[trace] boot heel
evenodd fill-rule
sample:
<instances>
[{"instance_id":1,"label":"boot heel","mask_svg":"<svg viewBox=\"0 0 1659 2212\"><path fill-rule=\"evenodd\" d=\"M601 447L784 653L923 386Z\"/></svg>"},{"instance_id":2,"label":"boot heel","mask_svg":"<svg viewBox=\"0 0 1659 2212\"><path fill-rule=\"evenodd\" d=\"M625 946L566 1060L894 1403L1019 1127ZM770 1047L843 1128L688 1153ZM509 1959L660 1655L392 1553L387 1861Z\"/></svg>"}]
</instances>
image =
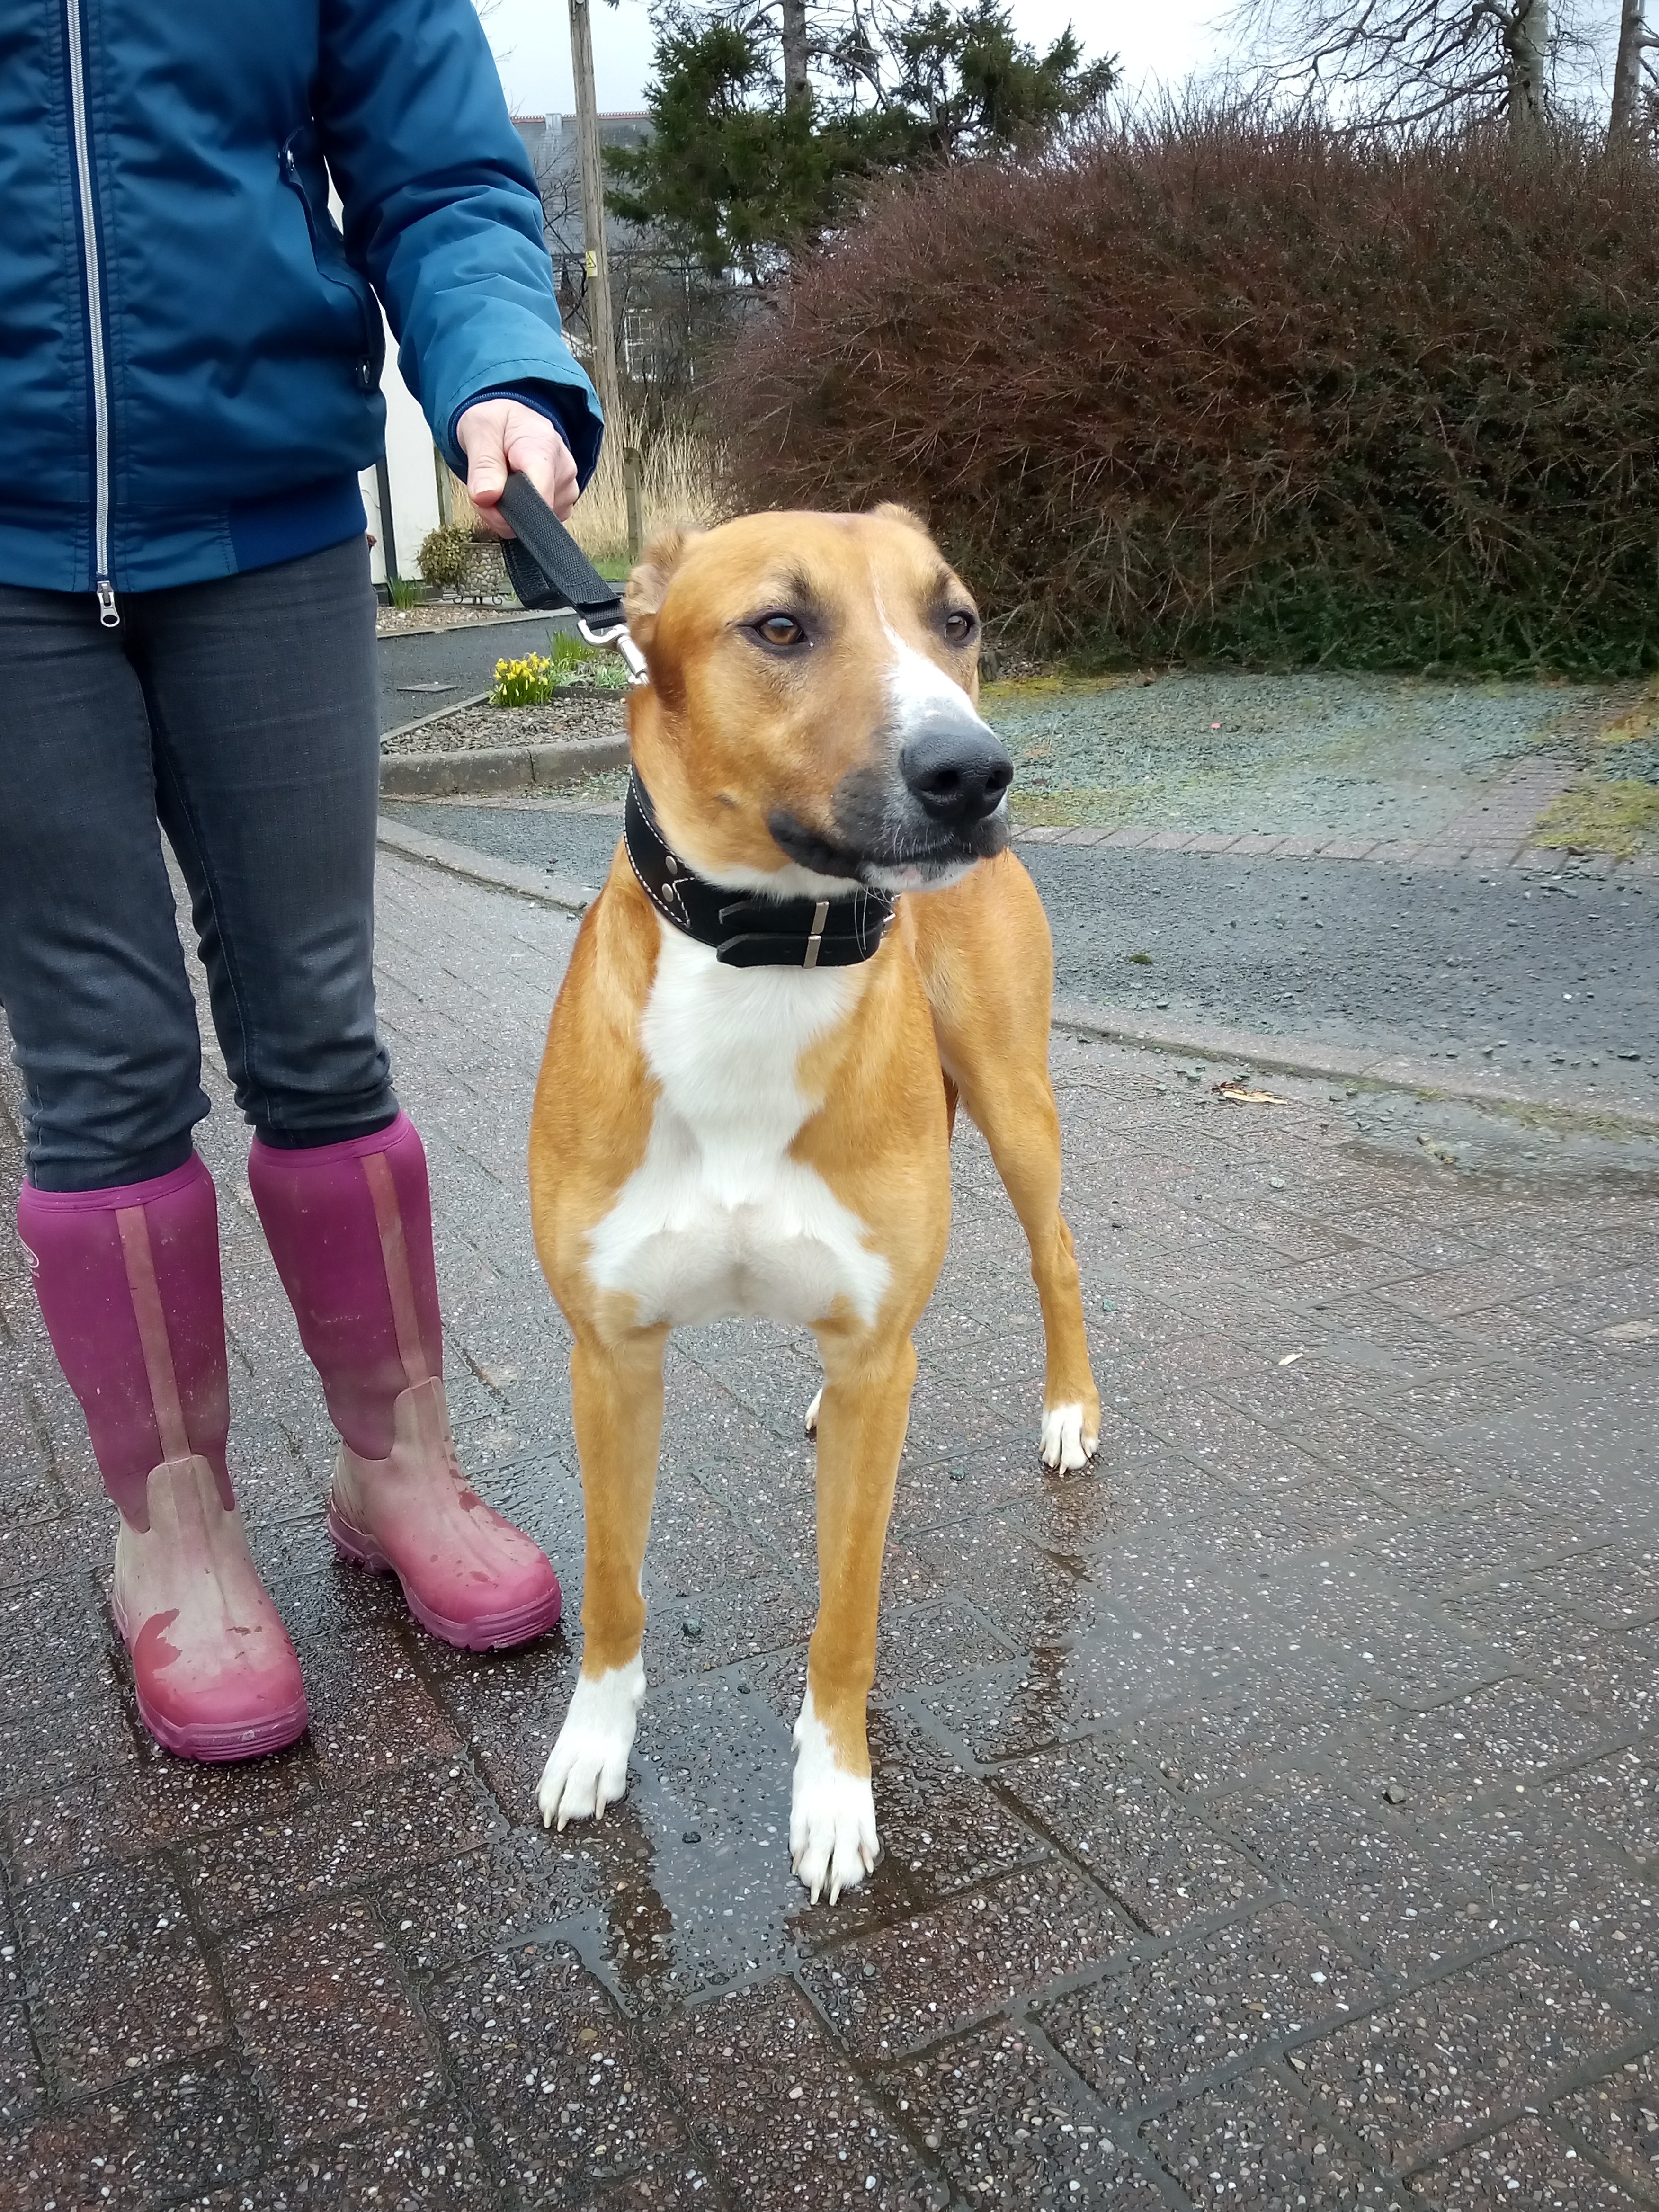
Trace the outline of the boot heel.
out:
<instances>
[{"instance_id":1,"label":"boot heel","mask_svg":"<svg viewBox=\"0 0 1659 2212\"><path fill-rule=\"evenodd\" d=\"M326 1512L326 1528L338 1557L344 1562L377 1576L392 1572L392 1561L362 1532L346 1521L331 1500Z\"/></svg>"}]
</instances>

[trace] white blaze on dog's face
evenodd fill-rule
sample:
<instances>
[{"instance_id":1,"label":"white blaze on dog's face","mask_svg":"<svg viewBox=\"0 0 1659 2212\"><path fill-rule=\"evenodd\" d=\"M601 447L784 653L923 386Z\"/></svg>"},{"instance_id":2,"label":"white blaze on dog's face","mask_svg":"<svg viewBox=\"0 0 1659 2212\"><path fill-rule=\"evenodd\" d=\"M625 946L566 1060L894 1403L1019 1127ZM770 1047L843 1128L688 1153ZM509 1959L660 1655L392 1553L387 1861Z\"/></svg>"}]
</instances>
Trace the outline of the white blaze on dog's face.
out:
<instances>
[{"instance_id":1,"label":"white blaze on dog's face","mask_svg":"<svg viewBox=\"0 0 1659 2212\"><path fill-rule=\"evenodd\" d=\"M1006 845L1010 758L977 712L979 620L972 599L914 515L890 505L863 517L805 513L758 515L653 545L627 586L629 624L648 663L653 684L629 702L635 757L672 846L701 874L736 886L775 888L781 895L844 890L853 883L890 891L939 887Z\"/></svg>"}]
</instances>

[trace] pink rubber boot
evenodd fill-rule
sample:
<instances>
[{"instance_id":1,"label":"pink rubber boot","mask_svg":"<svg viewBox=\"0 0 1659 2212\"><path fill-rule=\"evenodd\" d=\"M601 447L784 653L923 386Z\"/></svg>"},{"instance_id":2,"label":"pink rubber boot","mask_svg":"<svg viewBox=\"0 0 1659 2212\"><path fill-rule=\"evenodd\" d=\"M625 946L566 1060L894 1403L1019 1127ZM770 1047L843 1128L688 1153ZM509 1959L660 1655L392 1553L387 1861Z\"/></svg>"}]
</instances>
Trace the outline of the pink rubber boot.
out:
<instances>
[{"instance_id":1,"label":"pink rubber boot","mask_svg":"<svg viewBox=\"0 0 1659 2212\"><path fill-rule=\"evenodd\" d=\"M483 1504L460 1475L447 1412L427 1166L419 1134L402 1113L388 1127L368 1137L311 1149L283 1149L254 1139L248 1165L251 1188L307 1352L321 1376L331 1419L342 1438L329 1514L330 1534L342 1556L372 1571L396 1572L411 1613L432 1635L472 1650L517 1645L550 1630L560 1619L561 1589L549 1560L531 1540Z\"/></svg>"},{"instance_id":2,"label":"pink rubber boot","mask_svg":"<svg viewBox=\"0 0 1659 2212\"><path fill-rule=\"evenodd\" d=\"M137 1705L147 1729L167 1751L204 1762L248 1759L283 1748L304 1732L308 1717L298 1658L252 1561L226 1467L228 1407L215 1184L195 1154L179 1170L132 1186L74 1193L44 1193L25 1183L18 1201L18 1230L30 1258L39 1303L58 1358L83 1409L106 1489L120 1512L112 1591L113 1615L131 1656Z\"/></svg>"}]
</instances>

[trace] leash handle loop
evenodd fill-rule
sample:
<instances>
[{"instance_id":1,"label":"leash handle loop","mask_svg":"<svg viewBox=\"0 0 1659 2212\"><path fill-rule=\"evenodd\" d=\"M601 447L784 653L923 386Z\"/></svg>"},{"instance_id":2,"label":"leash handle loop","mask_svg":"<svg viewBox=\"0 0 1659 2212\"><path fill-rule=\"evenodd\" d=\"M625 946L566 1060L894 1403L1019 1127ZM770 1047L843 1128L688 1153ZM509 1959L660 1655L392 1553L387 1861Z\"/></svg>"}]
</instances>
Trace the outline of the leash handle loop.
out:
<instances>
[{"instance_id":1,"label":"leash handle loop","mask_svg":"<svg viewBox=\"0 0 1659 2212\"><path fill-rule=\"evenodd\" d=\"M615 647L622 654L635 685L647 681L645 659L628 633L623 599L614 585L602 577L526 474L509 472L499 501L499 509L516 535L501 544L509 580L522 605L533 610L568 610L576 615L579 632L589 645Z\"/></svg>"}]
</instances>

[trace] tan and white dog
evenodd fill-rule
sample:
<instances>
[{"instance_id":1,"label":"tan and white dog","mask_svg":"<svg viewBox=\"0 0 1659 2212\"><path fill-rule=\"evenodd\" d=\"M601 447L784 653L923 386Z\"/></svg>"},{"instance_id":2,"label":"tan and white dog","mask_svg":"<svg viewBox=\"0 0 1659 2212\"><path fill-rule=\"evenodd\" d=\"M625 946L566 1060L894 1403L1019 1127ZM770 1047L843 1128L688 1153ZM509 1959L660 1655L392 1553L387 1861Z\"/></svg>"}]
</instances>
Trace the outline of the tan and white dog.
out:
<instances>
[{"instance_id":1,"label":"tan and white dog","mask_svg":"<svg viewBox=\"0 0 1659 2212\"><path fill-rule=\"evenodd\" d=\"M1100 1421L1071 1236L1060 1211L1060 1136L1048 1064L1053 951L1036 888L1006 846L1009 759L976 711L979 623L971 599L914 515L890 505L868 515L760 514L653 544L627 586L628 623L650 674L629 702L634 776L625 839L579 934L552 1017L531 1127L530 1187L540 1262L574 1334L572 1396L586 1516L582 1673L538 1790L545 1824L595 1816L622 1796L644 1685L642 1571L659 1451L665 1345L671 1328L757 1315L813 1328L826 1378L814 1407L820 1601L795 1738L791 1857L814 1899L860 1883L878 1854L865 1717L874 1675L881 1560L916 1366L911 1336L942 1264L950 1207L949 1137L958 1097L985 1136L1028 1238L1048 1346L1040 1453L1051 1469L1079 1468L1097 1449Z\"/></svg>"}]
</instances>

